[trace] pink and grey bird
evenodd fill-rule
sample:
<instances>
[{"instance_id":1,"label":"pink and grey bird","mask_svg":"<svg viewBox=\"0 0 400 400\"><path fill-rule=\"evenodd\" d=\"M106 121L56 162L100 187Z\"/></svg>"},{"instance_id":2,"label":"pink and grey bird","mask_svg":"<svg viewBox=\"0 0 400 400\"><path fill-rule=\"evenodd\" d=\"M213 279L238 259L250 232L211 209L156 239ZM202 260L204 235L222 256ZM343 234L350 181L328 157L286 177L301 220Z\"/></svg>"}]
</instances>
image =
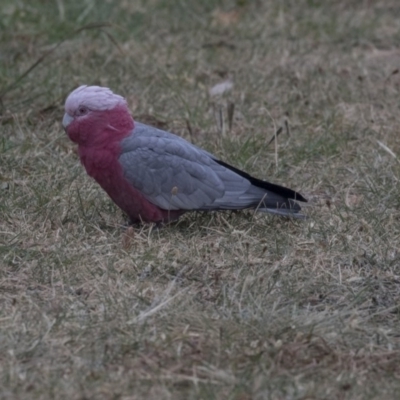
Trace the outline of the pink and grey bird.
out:
<instances>
[{"instance_id":1,"label":"pink and grey bird","mask_svg":"<svg viewBox=\"0 0 400 400\"><path fill-rule=\"evenodd\" d=\"M132 222L165 222L178 219L184 213L197 210L203 211L251 209L286 216L302 217L300 205L295 201L306 201L302 195L290 189L258 179L220 160L206 151L171 133L134 121L130 113L125 99L107 88L95 86L81 86L70 93L66 101L63 125L70 139L77 144L80 159L88 174L97 181L115 203L128 215Z\"/></svg>"}]
</instances>

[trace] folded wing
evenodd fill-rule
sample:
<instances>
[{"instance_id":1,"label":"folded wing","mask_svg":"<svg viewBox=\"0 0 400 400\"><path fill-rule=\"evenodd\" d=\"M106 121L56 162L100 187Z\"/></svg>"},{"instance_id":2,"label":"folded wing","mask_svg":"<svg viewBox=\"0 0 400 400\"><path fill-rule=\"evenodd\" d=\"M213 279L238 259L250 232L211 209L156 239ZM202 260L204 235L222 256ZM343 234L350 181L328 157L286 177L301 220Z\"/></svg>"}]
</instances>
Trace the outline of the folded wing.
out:
<instances>
[{"instance_id":1,"label":"folded wing","mask_svg":"<svg viewBox=\"0 0 400 400\"><path fill-rule=\"evenodd\" d=\"M230 210L249 208L257 208L261 211L265 211L285 215L303 216L299 214L300 206L293 200L306 201L301 195L289 189L254 178L248 174L214 158L211 154L175 135L140 123L135 123L135 128L130 135L121 142L121 153L119 160L123 168L126 179L137 189L141 191L145 198L162 209L169 210Z\"/></svg>"}]
</instances>

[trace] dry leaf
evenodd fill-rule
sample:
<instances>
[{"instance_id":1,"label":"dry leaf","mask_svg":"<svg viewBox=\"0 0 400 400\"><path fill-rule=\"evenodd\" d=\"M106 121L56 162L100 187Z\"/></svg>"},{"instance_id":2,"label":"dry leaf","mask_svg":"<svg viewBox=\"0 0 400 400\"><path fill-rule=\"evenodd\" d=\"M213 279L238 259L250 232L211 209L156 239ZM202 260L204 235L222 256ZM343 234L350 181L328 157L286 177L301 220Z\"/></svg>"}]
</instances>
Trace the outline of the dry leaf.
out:
<instances>
[{"instance_id":1,"label":"dry leaf","mask_svg":"<svg viewBox=\"0 0 400 400\"><path fill-rule=\"evenodd\" d=\"M210 96L216 96L221 95L228 91L230 91L233 87L234 86L232 81L228 80L225 81L220 83L219 83L213 86L209 91Z\"/></svg>"}]
</instances>

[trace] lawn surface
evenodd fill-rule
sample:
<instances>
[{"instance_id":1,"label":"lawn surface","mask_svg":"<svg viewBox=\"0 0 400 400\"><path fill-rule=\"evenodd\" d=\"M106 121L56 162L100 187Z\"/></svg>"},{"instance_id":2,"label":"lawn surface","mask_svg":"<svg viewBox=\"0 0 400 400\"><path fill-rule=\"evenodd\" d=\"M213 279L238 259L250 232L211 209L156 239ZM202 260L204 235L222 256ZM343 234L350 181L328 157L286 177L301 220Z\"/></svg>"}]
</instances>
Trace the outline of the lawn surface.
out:
<instances>
[{"instance_id":1,"label":"lawn surface","mask_svg":"<svg viewBox=\"0 0 400 400\"><path fill-rule=\"evenodd\" d=\"M398 1L215 0L83 1L3 0L0 15L0 399L225 399L246 400L277 399L400 399L400 123L400 15ZM187 214L177 223L158 229L151 225L126 227L126 218L86 173L61 126L64 100L70 91L82 84L101 84L126 97L136 119L171 131L216 154L220 158L260 178L291 187L310 199L305 222L250 212ZM220 95L210 95L210 89L223 82L233 82L233 88Z\"/></svg>"}]
</instances>

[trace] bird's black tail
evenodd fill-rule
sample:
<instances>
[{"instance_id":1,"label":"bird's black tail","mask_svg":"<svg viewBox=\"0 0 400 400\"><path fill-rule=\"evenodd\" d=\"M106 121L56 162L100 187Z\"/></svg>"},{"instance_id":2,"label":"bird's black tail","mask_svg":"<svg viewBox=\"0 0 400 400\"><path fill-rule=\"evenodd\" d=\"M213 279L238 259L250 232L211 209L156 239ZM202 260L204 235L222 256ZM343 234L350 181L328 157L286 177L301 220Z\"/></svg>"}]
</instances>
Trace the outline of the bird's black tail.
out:
<instances>
[{"instance_id":1,"label":"bird's black tail","mask_svg":"<svg viewBox=\"0 0 400 400\"><path fill-rule=\"evenodd\" d=\"M295 201L306 202L308 201L299 193L291 189L256 178L247 173L220 160L214 160L219 164L243 177L249 181L253 186L264 189L266 192L265 198L261 199L257 207L258 211L262 211L280 215L297 217L298 218L304 218L304 215L300 214L301 206ZM267 196L269 192L271 196Z\"/></svg>"}]
</instances>

